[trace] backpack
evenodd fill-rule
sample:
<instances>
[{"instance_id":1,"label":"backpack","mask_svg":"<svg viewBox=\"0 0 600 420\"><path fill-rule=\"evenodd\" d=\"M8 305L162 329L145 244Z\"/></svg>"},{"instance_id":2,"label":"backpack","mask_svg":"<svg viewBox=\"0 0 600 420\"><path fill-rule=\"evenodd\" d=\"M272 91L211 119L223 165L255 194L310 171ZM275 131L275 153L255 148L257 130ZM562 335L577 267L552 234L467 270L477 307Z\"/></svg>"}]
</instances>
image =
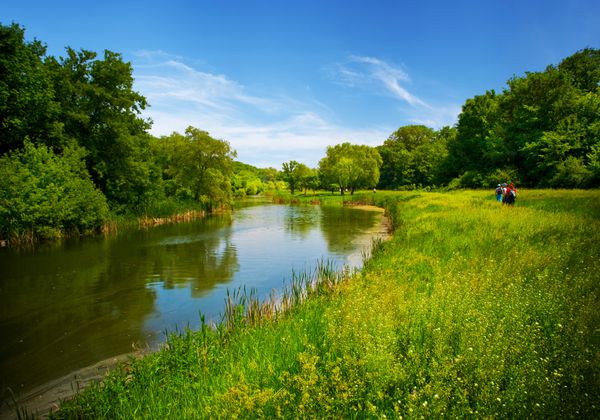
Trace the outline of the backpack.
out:
<instances>
[{"instance_id":1,"label":"backpack","mask_svg":"<svg viewBox=\"0 0 600 420\"><path fill-rule=\"evenodd\" d=\"M511 189L505 194L503 202L507 204L512 204L515 202L516 194L515 190L513 189Z\"/></svg>"},{"instance_id":2,"label":"backpack","mask_svg":"<svg viewBox=\"0 0 600 420\"><path fill-rule=\"evenodd\" d=\"M497 187L495 191L497 195L500 194L502 194L503 193L502 188L503 187Z\"/></svg>"}]
</instances>

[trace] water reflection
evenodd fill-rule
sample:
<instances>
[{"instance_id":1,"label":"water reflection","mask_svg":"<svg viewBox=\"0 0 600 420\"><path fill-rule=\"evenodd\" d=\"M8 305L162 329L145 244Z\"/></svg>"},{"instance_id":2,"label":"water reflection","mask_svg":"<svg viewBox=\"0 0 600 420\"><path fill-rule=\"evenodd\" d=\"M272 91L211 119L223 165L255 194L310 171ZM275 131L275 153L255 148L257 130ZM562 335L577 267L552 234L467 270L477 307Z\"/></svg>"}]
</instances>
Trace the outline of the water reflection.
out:
<instances>
[{"instance_id":1,"label":"water reflection","mask_svg":"<svg viewBox=\"0 0 600 420\"><path fill-rule=\"evenodd\" d=\"M47 248L43 250L20 254L3 253L0 262L2 269L0 323L2 339L0 346L0 367L3 386L9 385L16 388L20 383L25 387L61 376L78 367L87 365L91 359L101 360L115 354L114 348L131 349L132 343L144 343L147 338L139 327L154 305L154 296L152 292L143 288L142 267L134 263L123 264L118 249L111 240ZM125 287L120 283L120 279L137 279Z\"/></svg>"},{"instance_id":2,"label":"water reflection","mask_svg":"<svg viewBox=\"0 0 600 420\"><path fill-rule=\"evenodd\" d=\"M356 249L357 241L366 230L366 226L370 228L376 225L381 218L381 213L373 211L352 210L345 208L332 207L320 212L320 228L327 242L329 252L339 254L351 252ZM365 241L360 241L361 245Z\"/></svg>"},{"instance_id":3,"label":"water reflection","mask_svg":"<svg viewBox=\"0 0 600 420\"><path fill-rule=\"evenodd\" d=\"M287 207L284 216L284 225L287 232L292 236L299 238L305 238L313 229L319 229L321 209L320 207Z\"/></svg>"},{"instance_id":4,"label":"water reflection","mask_svg":"<svg viewBox=\"0 0 600 420\"><path fill-rule=\"evenodd\" d=\"M245 286L256 289L264 298L275 288L281 288L293 271L311 271L319 260L333 258L341 265L350 261L357 252L356 239L370 230L377 221L377 214L340 208L298 207L264 205L239 209L232 215L215 216L202 221L157 227L149 230L124 232L115 237L91 238L44 246L33 250L0 249L0 335L0 371L1 385L24 390L115 355L130 352L133 345L154 345L162 340L164 331L199 325L200 312L215 320L219 320L227 290Z\"/></svg>"},{"instance_id":5,"label":"water reflection","mask_svg":"<svg viewBox=\"0 0 600 420\"><path fill-rule=\"evenodd\" d=\"M230 220L224 225L222 219L219 228L213 227L200 233L196 232L189 235L170 236L146 247L146 251L153 262L150 279L154 282L159 282L164 289L171 289L183 286L190 288L192 298L198 298L205 296L218 285L228 283L239 268L237 250L231 240L232 233ZM196 228L205 228L206 226L199 226Z\"/></svg>"}]
</instances>

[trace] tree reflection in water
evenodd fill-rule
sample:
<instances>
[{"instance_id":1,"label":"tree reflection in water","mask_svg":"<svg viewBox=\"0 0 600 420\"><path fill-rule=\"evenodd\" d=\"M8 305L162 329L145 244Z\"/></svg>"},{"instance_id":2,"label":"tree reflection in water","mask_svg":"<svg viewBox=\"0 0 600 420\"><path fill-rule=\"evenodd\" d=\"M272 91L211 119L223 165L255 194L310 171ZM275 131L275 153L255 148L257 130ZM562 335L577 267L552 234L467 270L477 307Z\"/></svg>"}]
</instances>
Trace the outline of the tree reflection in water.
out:
<instances>
[{"instance_id":1,"label":"tree reflection in water","mask_svg":"<svg viewBox=\"0 0 600 420\"><path fill-rule=\"evenodd\" d=\"M368 231L376 222L378 214L341 208L263 205L238 209L231 215L221 215L194 222L159 226L151 229L120 232L117 236L89 238L48 245L28 250L1 249L0 304L0 366L2 387L25 390L112 356L130 352L133 344L140 346L162 340L164 331L199 325L201 312L216 321L222 309L227 289L233 290L240 287L255 288L260 296L268 296L273 289L282 288L294 270L310 272L319 261L336 259L342 265L354 250L356 238Z\"/></svg>"}]
</instances>

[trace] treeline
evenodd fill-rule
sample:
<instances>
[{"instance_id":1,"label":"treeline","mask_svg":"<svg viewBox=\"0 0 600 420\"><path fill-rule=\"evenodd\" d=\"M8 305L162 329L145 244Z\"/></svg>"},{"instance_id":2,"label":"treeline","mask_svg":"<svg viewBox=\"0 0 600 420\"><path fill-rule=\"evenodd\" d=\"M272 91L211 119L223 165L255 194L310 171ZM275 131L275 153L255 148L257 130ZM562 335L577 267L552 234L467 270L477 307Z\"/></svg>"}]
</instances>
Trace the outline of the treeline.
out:
<instances>
[{"instance_id":1,"label":"treeline","mask_svg":"<svg viewBox=\"0 0 600 420\"><path fill-rule=\"evenodd\" d=\"M381 157L375 148L364 145L355 145L348 143L344 143L327 147L325 157L320 160L318 168L312 169L303 164L293 160L282 165L281 179L285 180L289 187L292 194L298 189L303 189L305 193L309 189L313 190L322 189L333 192L338 191L343 195L347 190L352 195L357 188L372 187L377 185L380 175Z\"/></svg>"},{"instance_id":2,"label":"treeline","mask_svg":"<svg viewBox=\"0 0 600 420\"><path fill-rule=\"evenodd\" d=\"M214 139L205 132L190 126L183 134L177 133L157 139L148 133L151 123L139 115L147 105L146 98L133 90L132 64L124 62L121 55L107 50L101 58L94 52L67 48L65 57L57 58L46 54L46 47L39 41L25 42L23 29L15 23L9 26L0 25L0 239L27 240L58 237L70 233L84 233L98 230L111 218L121 215L169 215L188 208L209 210L229 203L236 189L232 184L235 152L226 141Z\"/></svg>"},{"instance_id":3,"label":"treeline","mask_svg":"<svg viewBox=\"0 0 600 420\"><path fill-rule=\"evenodd\" d=\"M453 188L489 188L508 181L530 187L579 188L599 187L600 181L600 50L588 48L578 52L562 61L558 66L548 66L544 72L534 72L508 80L507 87L501 94L491 91L467 100L455 126L436 130L421 125L401 126L380 146L372 148L344 143L328 148L326 156L314 170L294 161L284 164L282 174L293 192L298 188L318 188L353 192L356 188L375 187L386 189L408 189L436 187Z\"/></svg>"},{"instance_id":4,"label":"treeline","mask_svg":"<svg viewBox=\"0 0 600 420\"><path fill-rule=\"evenodd\" d=\"M274 168L257 168L251 165L236 161L234 164L234 171L232 181L232 185L234 196L238 198L266 193L279 190L285 190L287 187L286 183L281 179L281 172Z\"/></svg>"},{"instance_id":5,"label":"treeline","mask_svg":"<svg viewBox=\"0 0 600 420\"><path fill-rule=\"evenodd\" d=\"M510 79L502 93L491 91L467 100L463 107L455 127L435 131L423 126L402 127L378 148L383 160L380 188L397 188L409 186L491 187L502 181L511 180L528 187L578 188L597 187L600 183L600 50L587 48L565 59L557 66L548 66L545 71L528 73L524 76Z\"/></svg>"}]
</instances>

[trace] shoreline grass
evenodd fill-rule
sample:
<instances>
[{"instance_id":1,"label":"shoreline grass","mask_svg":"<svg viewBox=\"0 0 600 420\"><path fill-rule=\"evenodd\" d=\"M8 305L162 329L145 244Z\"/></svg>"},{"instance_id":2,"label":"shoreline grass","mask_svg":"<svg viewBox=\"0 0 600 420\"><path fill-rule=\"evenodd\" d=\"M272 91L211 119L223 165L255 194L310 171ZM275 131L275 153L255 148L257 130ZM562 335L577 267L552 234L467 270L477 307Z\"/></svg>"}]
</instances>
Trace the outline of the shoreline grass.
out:
<instances>
[{"instance_id":1,"label":"shoreline grass","mask_svg":"<svg viewBox=\"0 0 600 420\"><path fill-rule=\"evenodd\" d=\"M531 190L521 192L515 207L500 206L488 191L465 191L450 193L403 192L355 194L353 200L385 207L396 231L389 241L379 244L360 272L324 282L306 297L301 287L292 292L304 297L273 317L253 299L231 299L229 324L170 335L166 349L129 364L61 406L55 418L84 418L325 417L397 417L599 418L600 414L600 218L600 191ZM320 284L302 279L303 287Z\"/></svg>"}]
</instances>

